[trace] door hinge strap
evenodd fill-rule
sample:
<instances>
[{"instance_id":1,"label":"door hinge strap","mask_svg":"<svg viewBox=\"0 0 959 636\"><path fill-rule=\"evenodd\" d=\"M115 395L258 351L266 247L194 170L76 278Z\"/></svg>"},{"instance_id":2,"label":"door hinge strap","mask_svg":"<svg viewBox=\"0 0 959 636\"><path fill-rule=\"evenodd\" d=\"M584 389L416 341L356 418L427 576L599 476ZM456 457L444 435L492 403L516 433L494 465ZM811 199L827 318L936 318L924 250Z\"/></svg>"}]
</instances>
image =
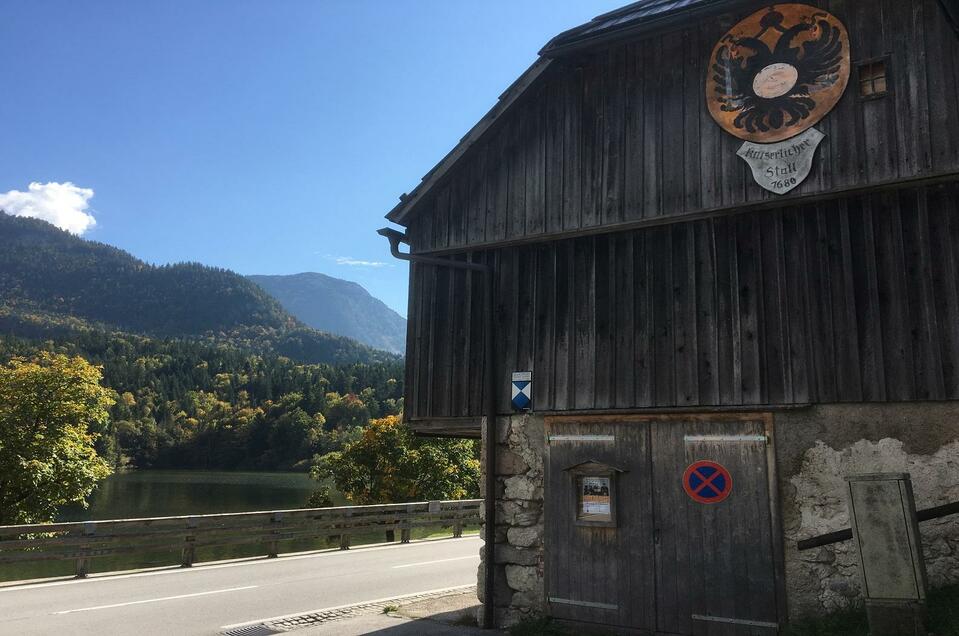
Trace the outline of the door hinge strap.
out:
<instances>
[{"instance_id":1,"label":"door hinge strap","mask_svg":"<svg viewBox=\"0 0 959 636\"><path fill-rule=\"evenodd\" d=\"M612 435L548 435L548 441L568 441L583 442L587 441L602 442L614 442L616 438Z\"/></svg>"},{"instance_id":2,"label":"door hinge strap","mask_svg":"<svg viewBox=\"0 0 959 636\"><path fill-rule=\"evenodd\" d=\"M756 442L767 443L769 438L765 435L684 435L684 441L688 443L693 442Z\"/></svg>"},{"instance_id":3,"label":"door hinge strap","mask_svg":"<svg viewBox=\"0 0 959 636\"><path fill-rule=\"evenodd\" d=\"M553 597L549 597L548 599L550 603L563 604L569 605L611 610L618 610L618 605L595 602L572 600Z\"/></svg>"},{"instance_id":4,"label":"door hinge strap","mask_svg":"<svg viewBox=\"0 0 959 636\"><path fill-rule=\"evenodd\" d=\"M779 623L732 618L712 616L693 614L691 616L692 620L717 622L721 623L734 624L775 629L779 628Z\"/></svg>"}]
</instances>

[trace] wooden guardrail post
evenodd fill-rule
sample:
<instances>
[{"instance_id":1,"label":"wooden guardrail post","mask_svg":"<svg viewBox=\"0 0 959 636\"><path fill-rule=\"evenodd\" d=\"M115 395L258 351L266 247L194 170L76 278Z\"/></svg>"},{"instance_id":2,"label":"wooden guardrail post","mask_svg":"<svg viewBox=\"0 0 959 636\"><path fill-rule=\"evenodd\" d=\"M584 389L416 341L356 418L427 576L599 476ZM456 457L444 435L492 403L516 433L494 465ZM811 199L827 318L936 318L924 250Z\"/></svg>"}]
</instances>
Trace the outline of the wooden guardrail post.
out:
<instances>
[{"instance_id":1,"label":"wooden guardrail post","mask_svg":"<svg viewBox=\"0 0 959 636\"><path fill-rule=\"evenodd\" d=\"M348 531L347 524L348 526L348 521L341 524L340 525L341 532L340 537L340 550L347 550L350 548L350 544L351 536ZM353 515L349 512L346 512L344 515L347 519Z\"/></svg>"},{"instance_id":2,"label":"wooden guardrail post","mask_svg":"<svg viewBox=\"0 0 959 636\"><path fill-rule=\"evenodd\" d=\"M185 544L181 551L181 567L187 568L192 567L195 560L195 545L196 535L195 532L186 535L184 539ZM197 519L193 517L189 517L186 521L186 525L187 529L196 529L198 525Z\"/></svg>"},{"instance_id":3,"label":"wooden guardrail post","mask_svg":"<svg viewBox=\"0 0 959 636\"><path fill-rule=\"evenodd\" d=\"M279 534L280 530L278 524L282 523L283 516L283 512L274 512L271 517L271 524L273 528L270 533L275 536ZM268 548L268 558L277 558L279 549L278 546L278 539L276 538L270 541Z\"/></svg>"},{"instance_id":4,"label":"wooden guardrail post","mask_svg":"<svg viewBox=\"0 0 959 636\"><path fill-rule=\"evenodd\" d=\"M414 505L408 505L406 508L405 517L403 522L403 526L401 530L401 543L410 543L411 537L411 529L410 525L412 516L415 514Z\"/></svg>"},{"instance_id":5,"label":"wooden guardrail post","mask_svg":"<svg viewBox=\"0 0 959 636\"><path fill-rule=\"evenodd\" d=\"M76 570L75 574L76 578L86 578L89 572L89 558L86 554L91 547L86 544L80 544L79 549L81 556L77 558L76 565ZM95 535L96 527L94 523L90 522L85 522L82 531L82 536L87 537L91 537Z\"/></svg>"}]
</instances>

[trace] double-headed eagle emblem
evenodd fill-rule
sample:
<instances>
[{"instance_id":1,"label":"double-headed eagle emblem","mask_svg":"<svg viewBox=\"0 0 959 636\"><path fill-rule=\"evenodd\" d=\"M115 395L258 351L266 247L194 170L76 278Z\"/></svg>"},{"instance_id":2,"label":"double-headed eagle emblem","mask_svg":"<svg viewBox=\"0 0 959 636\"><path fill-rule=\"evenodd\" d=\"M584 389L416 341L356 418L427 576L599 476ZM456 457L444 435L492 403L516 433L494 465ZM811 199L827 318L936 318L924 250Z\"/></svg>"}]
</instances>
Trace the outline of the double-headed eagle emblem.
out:
<instances>
[{"instance_id":1,"label":"double-headed eagle emblem","mask_svg":"<svg viewBox=\"0 0 959 636\"><path fill-rule=\"evenodd\" d=\"M711 57L706 86L707 102L712 116L728 132L747 141L770 143L794 137L816 123L830 111L844 91L849 76L849 54L848 35L842 23L825 11L807 5L785 4L771 6L750 16L731 29L717 44Z\"/></svg>"}]
</instances>

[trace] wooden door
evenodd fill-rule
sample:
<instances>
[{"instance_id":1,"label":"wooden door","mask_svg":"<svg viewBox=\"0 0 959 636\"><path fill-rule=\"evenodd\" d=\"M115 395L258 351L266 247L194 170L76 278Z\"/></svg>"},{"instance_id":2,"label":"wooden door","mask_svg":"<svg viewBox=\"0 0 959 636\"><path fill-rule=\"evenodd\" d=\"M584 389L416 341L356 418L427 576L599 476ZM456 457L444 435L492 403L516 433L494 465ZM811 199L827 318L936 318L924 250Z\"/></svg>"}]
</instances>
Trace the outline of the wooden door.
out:
<instances>
[{"instance_id":1,"label":"wooden door","mask_svg":"<svg viewBox=\"0 0 959 636\"><path fill-rule=\"evenodd\" d=\"M547 418L548 453L545 495L546 515L546 581L550 614L558 618L627 628L650 633L718 636L775 634L779 612L775 534L770 495L766 419L737 416L694 417L632 416L619 418ZM582 466L615 469L614 486L615 525L611 528L577 525L578 486L573 474Z\"/></svg>"},{"instance_id":2,"label":"wooden door","mask_svg":"<svg viewBox=\"0 0 959 636\"><path fill-rule=\"evenodd\" d=\"M548 426L548 454L545 495L547 596L551 615L560 618L598 624L626 627L651 632L655 629L654 550L650 538L653 534L649 431L647 426L625 426L620 423L583 423L571 420L558 420ZM616 525L609 527L576 525L575 468L591 461L615 469L613 500Z\"/></svg>"},{"instance_id":3,"label":"wooden door","mask_svg":"<svg viewBox=\"0 0 959 636\"><path fill-rule=\"evenodd\" d=\"M653 479L655 486L655 529L658 630L666 633L708 635L767 635L776 633L778 612L776 571L768 475L766 434L761 421L664 421L652 423ZM722 492L728 484L706 483L715 472L710 463L725 469L730 479L728 494ZM690 471L688 493L683 483L688 468L707 465L700 478Z\"/></svg>"}]
</instances>

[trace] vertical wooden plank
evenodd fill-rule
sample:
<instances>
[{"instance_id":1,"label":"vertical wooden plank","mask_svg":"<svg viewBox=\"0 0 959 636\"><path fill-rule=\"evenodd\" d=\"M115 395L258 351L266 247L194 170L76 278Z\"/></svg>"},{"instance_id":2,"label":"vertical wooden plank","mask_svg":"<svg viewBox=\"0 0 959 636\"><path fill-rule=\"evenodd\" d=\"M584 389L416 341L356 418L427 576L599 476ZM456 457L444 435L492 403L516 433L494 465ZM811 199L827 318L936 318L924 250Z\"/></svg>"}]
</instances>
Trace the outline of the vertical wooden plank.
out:
<instances>
[{"instance_id":1,"label":"vertical wooden plank","mask_svg":"<svg viewBox=\"0 0 959 636\"><path fill-rule=\"evenodd\" d=\"M653 348L654 404L658 406L673 406L675 402L675 364L673 307L671 302L673 286L672 245L670 227L657 227L649 230L650 238L650 253L652 281Z\"/></svg>"},{"instance_id":2,"label":"vertical wooden plank","mask_svg":"<svg viewBox=\"0 0 959 636\"><path fill-rule=\"evenodd\" d=\"M833 344L833 336L830 281L828 277L828 239L825 228L826 223L815 204L802 207L803 222L806 226L806 261L805 278L808 289L807 306L814 388L814 401L825 402L833 402L837 400L836 383L837 361Z\"/></svg>"},{"instance_id":3,"label":"vertical wooden plank","mask_svg":"<svg viewBox=\"0 0 959 636\"><path fill-rule=\"evenodd\" d=\"M571 380L571 390L575 397L575 409L593 409L595 391L595 256L594 237L585 237L574 240L574 258L575 268L573 276L574 318L574 373Z\"/></svg>"},{"instance_id":4,"label":"vertical wooden plank","mask_svg":"<svg viewBox=\"0 0 959 636\"><path fill-rule=\"evenodd\" d=\"M600 235L593 240L593 247L595 251L594 264L594 334L595 347L594 370L595 384L593 400L594 409L608 409L612 407L614 391L613 384L614 342L614 325L612 318L615 289L612 278L613 269L611 259L615 257L615 251L610 248L612 241L611 235Z\"/></svg>"},{"instance_id":5,"label":"vertical wooden plank","mask_svg":"<svg viewBox=\"0 0 959 636\"><path fill-rule=\"evenodd\" d=\"M699 202L701 208L714 208L722 205L722 188L723 178L721 153L723 152L722 136L727 134L714 121L707 108L703 107L705 99L700 98L700 102L698 127L699 139L699 152L696 158L699 162L700 188ZM711 47L724 35L715 21L707 21L699 24L699 31L694 35L698 39L703 65L709 64L707 56L711 53ZM702 72L703 82L711 69L705 68Z\"/></svg>"},{"instance_id":6,"label":"vertical wooden plank","mask_svg":"<svg viewBox=\"0 0 959 636\"><path fill-rule=\"evenodd\" d=\"M760 214L762 286L763 324L761 342L764 352L765 365L763 378L767 402L773 404L787 403L792 400L791 373L789 355L788 320L786 314L786 292L784 280L784 259L785 253L782 230L782 212Z\"/></svg>"},{"instance_id":7,"label":"vertical wooden plank","mask_svg":"<svg viewBox=\"0 0 959 636\"><path fill-rule=\"evenodd\" d=\"M938 3L930 3L924 14L925 49L923 62L927 83L926 88L931 148L931 160L934 171L955 170L959 165L959 125L954 114L959 110L959 71L956 64L939 63L943 60L954 60L959 58L959 41L946 20ZM894 85L897 89L902 82L909 82L910 88L916 78L906 77L894 66Z\"/></svg>"},{"instance_id":8,"label":"vertical wooden plank","mask_svg":"<svg viewBox=\"0 0 959 636\"><path fill-rule=\"evenodd\" d=\"M626 47L621 45L611 49L608 55L605 74L606 78L605 128L604 132L602 221L605 226L623 221L624 182L625 176L624 161L626 85L625 87Z\"/></svg>"},{"instance_id":9,"label":"vertical wooden plank","mask_svg":"<svg viewBox=\"0 0 959 636\"><path fill-rule=\"evenodd\" d=\"M439 185L434 204L433 220L432 245L433 249L446 249L449 245L449 225L450 203L450 188L448 182L444 182L443 184Z\"/></svg>"},{"instance_id":10,"label":"vertical wooden plank","mask_svg":"<svg viewBox=\"0 0 959 636\"><path fill-rule=\"evenodd\" d=\"M869 401L882 401L886 399L885 376L883 366L883 347L876 258L876 239L871 208L868 199L861 197L851 197L848 203L849 229L855 299L860 364L862 383L862 399Z\"/></svg>"},{"instance_id":11,"label":"vertical wooden plank","mask_svg":"<svg viewBox=\"0 0 959 636\"><path fill-rule=\"evenodd\" d=\"M533 366L535 334L534 326L535 318L535 301L536 297L535 282L535 250L528 247L515 249L517 265L515 273L516 287L517 336L516 341L516 359L512 371L524 371L531 370Z\"/></svg>"},{"instance_id":12,"label":"vertical wooden plank","mask_svg":"<svg viewBox=\"0 0 959 636\"><path fill-rule=\"evenodd\" d=\"M663 99L656 99L654 95L648 95L643 110L643 158L643 208L645 217L660 215L663 211L662 193L663 185ZM664 63L661 38L655 37L643 40L643 63L644 85L657 87L661 86Z\"/></svg>"},{"instance_id":13,"label":"vertical wooden plank","mask_svg":"<svg viewBox=\"0 0 959 636\"><path fill-rule=\"evenodd\" d=\"M742 404L742 380L741 347L742 334L739 304L738 255L735 224L733 218L719 218L714 221L718 286L717 287L717 311L720 403L726 405Z\"/></svg>"},{"instance_id":14,"label":"vertical wooden plank","mask_svg":"<svg viewBox=\"0 0 959 636\"><path fill-rule=\"evenodd\" d=\"M929 129L929 107L927 88L925 45L925 2L902 2L898 0L884 0L884 16L889 20L890 44L886 51L895 51L894 60L887 66L888 72L892 73L893 97L898 125L896 143L900 177L917 176L926 172L931 168Z\"/></svg>"},{"instance_id":15,"label":"vertical wooden plank","mask_svg":"<svg viewBox=\"0 0 959 636\"><path fill-rule=\"evenodd\" d=\"M645 131L644 126L645 94L643 77L646 72L642 58L644 48L642 43L631 43L626 46L626 73L624 102L625 116L623 165L624 163L623 219L629 221L636 220L644 216L644 176L645 172L644 137Z\"/></svg>"},{"instance_id":16,"label":"vertical wooden plank","mask_svg":"<svg viewBox=\"0 0 959 636\"><path fill-rule=\"evenodd\" d=\"M556 76L551 76L547 88L546 101L545 144L545 185L546 231L552 233L563 231L563 172L565 159L564 154L564 119L565 115L564 84L566 80L562 74L562 65Z\"/></svg>"},{"instance_id":17,"label":"vertical wooden plank","mask_svg":"<svg viewBox=\"0 0 959 636\"><path fill-rule=\"evenodd\" d=\"M418 414L423 417L433 414L433 400L434 388L433 381L437 374L435 370L435 361L438 343L437 332L437 316L434 310L437 303L437 267L423 265L423 305L420 315L424 315L425 341L420 348L426 355L420 365L418 380L420 386L425 388L420 395L420 405L418 409Z\"/></svg>"},{"instance_id":18,"label":"vertical wooden plank","mask_svg":"<svg viewBox=\"0 0 959 636\"><path fill-rule=\"evenodd\" d=\"M635 406L647 407L655 405L654 372L654 348L653 295L651 271L650 236L649 230L632 233L633 255L633 309L635 376Z\"/></svg>"},{"instance_id":19,"label":"vertical wooden plank","mask_svg":"<svg viewBox=\"0 0 959 636\"><path fill-rule=\"evenodd\" d=\"M431 401L429 413L433 417L447 417L451 414L453 351L455 347L455 322L452 315L454 308L452 301L454 280L453 270L443 267L436 267L436 286L434 294L435 301L430 309L435 317L432 336L433 344L433 372L431 380Z\"/></svg>"},{"instance_id":20,"label":"vertical wooden plank","mask_svg":"<svg viewBox=\"0 0 959 636\"><path fill-rule=\"evenodd\" d=\"M481 243L486 240L487 178L487 144L480 144L474 150L474 155L469 164L469 178L467 219L467 241L471 244Z\"/></svg>"},{"instance_id":21,"label":"vertical wooden plank","mask_svg":"<svg viewBox=\"0 0 959 636\"><path fill-rule=\"evenodd\" d=\"M614 311L613 330L614 334L614 361L613 384L615 390L613 404L615 408L626 408L639 406L635 400L635 369L638 362L634 348L635 328L635 288L634 275L635 269L634 258L633 233L620 233L615 235L614 252L612 296Z\"/></svg>"},{"instance_id":22,"label":"vertical wooden plank","mask_svg":"<svg viewBox=\"0 0 959 636\"><path fill-rule=\"evenodd\" d=\"M425 329L421 307L424 300L422 280L425 266L421 264L409 263L409 287L407 321L407 332L404 382L404 412L407 420L414 419L421 414L420 408L419 397L422 385L417 379L418 366L425 362L425 353L421 348L422 339Z\"/></svg>"},{"instance_id":23,"label":"vertical wooden plank","mask_svg":"<svg viewBox=\"0 0 959 636\"><path fill-rule=\"evenodd\" d=\"M468 404L467 414L472 415L484 413L485 409L485 375L486 363L485 322L487 317L485 287L488 283L486 274L479 272L469 272L469 286L470 308L468 313L469 321L469 338L468 375L469 379ZM487 263L489 254L485 252L474 252L469 255L470 260L475 263Z\"/></svg>"},{"instance_id":24,"label":"vertical wooden plank","mask_svg":"<svg viewBox=\"0 0 959 636\"><path fill-rule=\"evenodd\" d=\"M833 343L838 369L836 376L836 389L839 399L846 401L860 401L862 394L858 337L857 314L852 273L849 220L847 213L847 199L842 199L820 205L824 209L825 233L827 244L828 272L831 296L833 336Z\"/></svg>"},{"instance_id":25,"label":"vertical wooden plank","mask_svg":"<svg viewBox=\"0 0 959 636\"><path fill-rule=\"evenodd\" d=\"M959 398L959 257L957 253L959 237L959 216L956 203L959 199L959 189L955 185L931 187L929 192L928 209L930 230L931 252L936 255L937 265L931 271L935 308L939 328L938 335L941 353L944 394L949 399Z\"/></svg>"},{"instance_id":26,"label":"vertical wooden plank","mask_svg":"<svg viewBox=\"0 0 959 636\"><path fill-rule=\"evenodd\" d=\"M718 345L717 329L718 305L717 291L718 277L716 258L714 226L713 219L694 224L695 242L694 254L695 264L694 278L696 285L695 293L698 391L699 403L703 405L712 405L719 404Z\"/></svg>"},{"instance_id":27,"label":"vertical wooden plank","mask_svg":"<svg viewBox=\"0 0 959 636\"><path fill-rule=\"evenodd\" d=\"M783 245L783 252L785 319L787 324L788 344L788 358L790 383L792 394L787 396L792 403L806 403L811 402L810 355L807 302L808 289L805 276L806 260L806 234L801 212L798 208L792 207L783 211L780 240Z\"/></svg>"},{"instance_id":28,"label":"vertical wooden plank","mask_svg":"<svg viewBox=\"0 0 959 636\"><path fill-rule=\"evenodd\" d=\"M519 238L524 236L526 232L526 190L525 143L527 136L525 132L528 119L528 104L518 104L507 124L509 131L507 141L508 164L509 168L508 195L508 210L506 230L508 238Z\"/></svg>"},{"instance_id":29,"label":"vertical wooden plank","mask_svg":"<svg viewBox=\"0 0 959 636\"><path fill-rule=\"evenodd\" d=\"M468 283L469 276L467 271L462 269L454 269L450 271L449 306L451 324L450 383L450 394L448 416L467 415L468 399L468 367L470 342L468 321L469 301ZM461 262L466 260L458 254L452 259ZM457 303L452 301L458 299Z\"/></svg>"},{"instance_id":30,"label":"vertical wooden plank","mask_svg":"<svg viewBox=\"0 0 959 636\"><path fill-rule=\"evenodd\" d=\"M675 362L675 395L673 403L677 405L697 405L699 401L697 330L695 243L692 223L680 223L671 226L672 260L672 292L668 300L672 306L673 334L673 354Z\"/></svg>"},{"instance_id":31,"label":"vertical wooden plank","mask_svg":"<svg viewBox=\"0 0 959 636\"><path fill-rule=\"evenodd\" d=\"M565 83L564 142L565 146L564 155L563 202L563 228L567 230L580 229L582 222L582 176L581 172L584 68L578 64L571 68Z\"/></svg>"},{"instance_id":32,"label":"vertical wooden plank","mask_svg":"<svg viewBox=\"0 0 959 636\"><path fill-rule=\"evenodd\" d=\"M546 139L545 128L547 91L545 87L540 86L533 95L529 110L527 135L525 144L526 168L526 234L532 236L542 234L546 226Z\"/></svg>"},{"instance_id":33,"label":"vertical wooden plank","mask_svg":"<svg viewBox=\"0 0 959 636\"><path fill-rule=\"evenodd\" d=\"M763 384L764 352L760 342L763 325L762 304L763 274L761 270L762 260L758 218L756 214L738 216L735 221L737 227L739 298L741 338L741 381L743 402L747 404L759 404L765 402L766 396Z\"/></svg>"},{"instance_id":34,"label":"vertical wooden plank","mask_svg":"<svg viewBox=\"0 0 959 636\"><path fill-rule=\"evenodd\" d=\"M556 244L552 243L535 248L535 338L533 372L536 389L534 408L538 410L547 410L555 408L554 353L555 331L555 305L557 290L554 274L556 263Z\"/></svg>"},{"instance_id":35,"label":"vertical wooden plank","mask_svg":"<svg viewBox=\"0 0 959 636\"><path fill-rule=\"evenodd\" d=\"M581 172L582 184L582 227L592 227L602 223L603 193L604 135L606 123L605 103L606 97L606 90L604 72L604 54L599 54L590 58L585 68L583 92Z\"/></svg>"},{"instance_id":36,"label":"vertical wooden plank","mask_svg":"<svg viewBox=\"0 0 959 636\"><path fill-rule=\"evenodd\" d=\"M925 190L908 189L899 192L900 215L902 222L902 229L907 295L905 299L908 309L910 331L912 335L913 365L918 400L942 400L945 396L941 352L939 346L939 331L933 293L932 268L929 240L929 220Z\"/></svg>"},{"instance_id":37,"label":"vertical wooden plank","mask_svg":"<svg viewBox=\"0 0 959 636\"><path fill-rule=\"evenodd\" d=\"M573 328L574 310L573 306L574 300L573 287L575 283L573 240L567 240L556 244L556 257L554 263L554 284L556 292L553 316L555 338L554 349L553 381L555 394L553 399L555 410L565 410L573 408L574 402L572 398L573 354L575 337Z\"/></svg>"},{"instance_id":38,"label":"vertical wooden plank","mask_svg":"<svg viewBox=\"0 0 959 636\"><path fill-rule=\"evenodd\" d=\"M877 260L879 276L879 296L883 334L884 368L888 398L894 400L915 400L916 393L912 345L909 333L908 311L903 302L907 283L903 274L905 270L901 222L898 202L895 193L880 193L873 196L874 219L877 232Z\"/></svg>"},{"instance_id":39,"label":"vertical wooden plank","mask_svg":"<svg viewBox=\"0 0 959 636\"><path fill-rule=\"evenodd\" d=\"M467 233L467 221L469 202L469 166L465 165L453 171L450 184L449 233L450 247L459 247L466 245Z\"/></svg>"},{"instance_id":40,"label":"vertical wooden plank","mask_svg":"<svg viewBox=\"0 0 959 636\"><path fill-rule=\"evenodd\" d=\"M662 144L660 156L662 175L662 194L660 214L671 214L681 212L685 205L685 186L684 175L686 167L684 156L685 116L686 102L684 94L683 64L675 61L685 60L684 43L686 35L685 31L672 31L661 36L663 64L658 94L661 105L661 128Z\"/></svg>"},{"instance_id":41,"label":"vertical wooden plank","mask_svg":"<svg viewBox=\"0 0 959 636\"><path fill-rule=\"evenodd\" d=\"M487 163L487 226L486 235L490 241L500 241L506 238L507 234L509 175L509 159L506 139L507 135L507 129L501 126L495 133L488 146Z\"/></svg>"},{"instance_id":42,"label":"vertical wooden plank","mask_svg":"<svg viewBox=\"0 0 959 636\"><path fill-rule=\"evenodd\" d=\"M683 138L683 180L684 198L678 211L688 211L697 210L702 207L702 181L700 171L702 163L701 136L700 129L705 101L703 97L703 82L706 75L703 66L708 64L709 50L701 51L698 25L687 28L683 32L682 42L684 63L682 67L683 79L683 87L682 91L684 111Z\"/></svg>"}]
</instances>

